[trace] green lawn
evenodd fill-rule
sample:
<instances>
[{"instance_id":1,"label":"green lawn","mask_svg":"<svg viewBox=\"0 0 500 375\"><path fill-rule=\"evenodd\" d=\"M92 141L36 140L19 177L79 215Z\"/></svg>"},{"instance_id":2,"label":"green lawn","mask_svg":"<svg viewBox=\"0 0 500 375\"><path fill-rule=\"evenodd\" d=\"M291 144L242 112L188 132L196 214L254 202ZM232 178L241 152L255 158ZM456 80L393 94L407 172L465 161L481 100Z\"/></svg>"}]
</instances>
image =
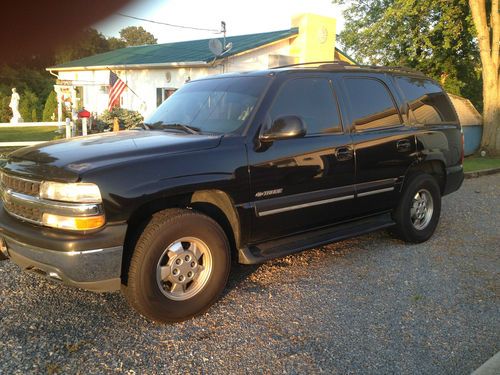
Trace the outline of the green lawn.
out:
<instances>
[{"instance_id":1,"label":"green lawn","mask_svg":"<svg viewBox=\"0 0 500 375\"><path fill-rule=\"evenodd\" d=\"M30 141L46 141L53 140L57 134L55 131L59 128L52 126L45 127L17 127L0 128L0 142L7 142Z\"/></svg>"},{"instance_id":2,"label":"green lawn","mask_svg":"<svg viewBox=\"0 0 500 375\"><path fill-rule=\"evenodd\" d=\"M500 168L500 158L480 157L475 156L471 156L464 159L464 171L469 172L487 169Z\"/></svg>"}]
</instances>

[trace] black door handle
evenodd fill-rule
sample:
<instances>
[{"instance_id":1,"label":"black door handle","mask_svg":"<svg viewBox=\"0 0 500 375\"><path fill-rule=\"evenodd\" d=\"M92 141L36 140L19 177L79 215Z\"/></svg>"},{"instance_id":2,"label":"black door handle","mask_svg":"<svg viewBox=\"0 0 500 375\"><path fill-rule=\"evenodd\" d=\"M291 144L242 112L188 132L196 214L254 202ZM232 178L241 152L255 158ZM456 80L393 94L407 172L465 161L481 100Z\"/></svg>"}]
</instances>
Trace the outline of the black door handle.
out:
<instances>
[{"instance_id":1,"label":"black door handle","mask_svg":"<svg viewBox=\"0 0 500 375\"><path fill-rule=\"evenodd\" d=\"M353 149L348 147L340 147L342 148L338 148L335 152L335 155L338 161L344 161L349 160L353 158Z\"/></svg>"},{"instance_id":2,"label":"black door handle","mask_svg":"<svg viewBox=\"0 0 500 375\"><path fill-rule=\"evenodd\" d=\"M397 147L398 152L406 152L410 150L411 148L411 144L409 140L407 139L401 139L403 140L398 140L396 144L396 149Z\"/></svg>"}]
</instances>

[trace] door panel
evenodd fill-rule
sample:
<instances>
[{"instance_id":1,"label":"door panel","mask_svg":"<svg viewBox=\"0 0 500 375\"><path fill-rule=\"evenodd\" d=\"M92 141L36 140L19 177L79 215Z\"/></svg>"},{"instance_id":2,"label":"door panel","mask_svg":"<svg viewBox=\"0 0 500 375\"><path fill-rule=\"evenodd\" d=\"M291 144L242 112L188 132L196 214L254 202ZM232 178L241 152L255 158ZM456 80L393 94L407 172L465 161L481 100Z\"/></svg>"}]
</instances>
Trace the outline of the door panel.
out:
<instances>
[{"instance_id":1,"label":"door panel","mask_svg":"<svg viewBox=\"0 0 500 375\"><path fill-rule=\"evenodd\" d=\"M401 187L402 177L412 162L416 150L414 132L402 127L397 129L391 129L373 132L367 132L360 134L353 134L353 141L357 159L356 178L357 204L363 214L391 208L397 203L397 193Z\"/></svg>"},{"instance_id":2,"label":"door panel","mask_svg":"<svg viewBox=\"0 0 500 375\"><path fill-rule=\"evenodd\" d=\"M356 212L359 216L393 208L397 202L398 191L401 186L403 176L415 158L416 152L416 145L414 131L411 127L405 126L400 110L402 106L400 99L392 94L394 91L392 81L384 75L374 75L364 76L347 74L342 77L342 89L345 106L345 117L349 119L350 126L356 158Z\"/></svg>"},{"instance_id":3,"label":"door panel","mask_svg":"<svg viewBox=\"0 0 500 375\"><path fill-rule=\"evenodd\" d=\"M335 92L330 77L324 74L319 75L315 72L295 72L282 76L270 89L270 103L261 113L263 125L260 130L268 129L273 122L283 116L292 115L300 117L307 128L306 136L301 138L291 138L264 144L255 141L259 133L254 135L253 144L248 146L248 153L252 203L255 209L253 232L253 241L258 242L318 227L329 225L350 216L349 207L354 197L354 183L355 159L350 135L344 133Z\"/></svg>"},{"instance_id":4,"label":"door panel","mask_svg":"<svg viewBox=\"0 0 500 375\"><path fill-rule=\"evenodd\" d=\"M336 155L338 149L351 149L351 139L349 135L339 134L276 141L265 150L260 152L250 151L249 156L251 183L251 195L254 200L256 215L254 224L255 242L331 224L350 216L349 208L354 197L354 158L349 158L339 161Z\"/></svg>"}]
</instances>

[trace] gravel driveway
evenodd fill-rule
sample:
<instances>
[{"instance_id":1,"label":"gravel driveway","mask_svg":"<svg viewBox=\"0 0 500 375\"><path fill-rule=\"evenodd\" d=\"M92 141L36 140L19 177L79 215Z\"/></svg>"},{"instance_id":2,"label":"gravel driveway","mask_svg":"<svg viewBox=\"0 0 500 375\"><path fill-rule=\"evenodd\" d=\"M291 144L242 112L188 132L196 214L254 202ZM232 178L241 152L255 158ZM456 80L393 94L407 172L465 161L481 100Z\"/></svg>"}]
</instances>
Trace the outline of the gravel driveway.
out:
<instances>
[{"instance_id":1,"label":"gravel driveway","mask_svg":"<svg viewBox=\"0 0 500 375\"><path fill-rule=\"evenodd\" d=\"M131 311L120 294L95 294L55 284L22 272L10 262L0 262L0 374L20 373L148 373L342 373L469 374L500 349L500 251L500 174L465 181L461 191L444 198L442 219L434 237L426 243L410 246L392 238L383 231L305 252L258 266L238 266L234 271L224 297L203 316L181 324L161 326L148 322Z\"/></svg>"}]
</instances>

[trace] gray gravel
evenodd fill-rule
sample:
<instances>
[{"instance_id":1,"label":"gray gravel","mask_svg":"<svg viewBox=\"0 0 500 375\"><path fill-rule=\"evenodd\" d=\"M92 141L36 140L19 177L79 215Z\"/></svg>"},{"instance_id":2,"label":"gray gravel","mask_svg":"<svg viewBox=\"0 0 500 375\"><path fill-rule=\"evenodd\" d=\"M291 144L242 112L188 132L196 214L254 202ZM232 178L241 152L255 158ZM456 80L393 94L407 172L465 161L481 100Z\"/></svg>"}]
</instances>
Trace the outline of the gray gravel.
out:
<instances>
[{"instance_id":1,"label":"gray gravel","mask_svg":"<svg viewBox=\"0 0 500 375\"><path fill-rule=\"evenodd\" d=\"M151 323L136 315L128 306L120 294L95 294L51 283L32 275L22 273L10 262L0 262L0 374L23 373L187 373L342 373L469 374L500 349L499 222L500 174L466 181L461 191L444 198L442 219L434 237L424 244L410 246L392 238L383 231L305 252L256 267L238 266L234 271L224 297L203 316L181 324L162 326Z\"/></svg>"}]
</instances>

